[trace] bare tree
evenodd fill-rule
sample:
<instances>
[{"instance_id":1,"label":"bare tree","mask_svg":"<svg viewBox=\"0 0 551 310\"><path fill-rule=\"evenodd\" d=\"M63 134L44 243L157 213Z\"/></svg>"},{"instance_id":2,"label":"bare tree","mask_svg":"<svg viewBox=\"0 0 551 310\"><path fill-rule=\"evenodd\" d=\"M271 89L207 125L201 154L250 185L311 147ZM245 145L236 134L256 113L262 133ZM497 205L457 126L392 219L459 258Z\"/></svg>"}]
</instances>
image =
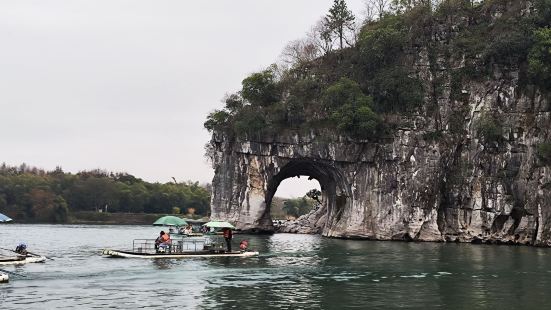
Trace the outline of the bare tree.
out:
<instances>
[{"instance_id":1,"label":"bare tree","mask_svg":"<svg viewBox=\"0 0 551 310\"><path fill-rule=\"evenodd\" d=\"M367 23L372 21L375 19L376 11L375 5L373 0L364 0L364 8L363 13L364 19L364 23Z\"/></svg>"},{"instance_id":2,"label":"bare tree","mask_svg":"<svg viewBox=\"0 0 551 310\"><path fill-rule=\"evenodd\" d=\"M320 49L313 40L309 37L306 38L295 40L288 43L286 47L283 49L281 57L283 61L287 64L292 66L296 65L300 65L311 61L320 56Z\"/></svg>"},{"instance_id":3,"label":"bare tree","mask_svg":"<svg viewBox=\"0 0 551 310\"><path fill-rule=\"evenodd\" d=\"M359 35L362 27L362 23L357 21L354 21L350 26L349 31L346 32L343 38L347 45L349 46L353 46L357 43L359 39Z\"/></svg>"},{"instance_id":4,"label":"bare tree","mask_svg":"<svg viewBox=\"0 0 551 310\"><path fill-rule=\"evenodd\" d=\"M377 14L379 19L383 18L384 14L388 12L390 8L391 0L365 0L364 2L366 7L370 7L373 11L373 15Z\"/></svg>"},{"instance_id":5,"label":"bare tree","mask_svg":"<svg viewBox=\"0 0 551 310\"><path fill-rule=\"evenodd\" d=\"M326 54L332 51L334 43L334 38L330 30L326 26L325 22L325 18L322 17L311 29L307 34L307 38L323 53Z\"/></svg>"}]
</instances>

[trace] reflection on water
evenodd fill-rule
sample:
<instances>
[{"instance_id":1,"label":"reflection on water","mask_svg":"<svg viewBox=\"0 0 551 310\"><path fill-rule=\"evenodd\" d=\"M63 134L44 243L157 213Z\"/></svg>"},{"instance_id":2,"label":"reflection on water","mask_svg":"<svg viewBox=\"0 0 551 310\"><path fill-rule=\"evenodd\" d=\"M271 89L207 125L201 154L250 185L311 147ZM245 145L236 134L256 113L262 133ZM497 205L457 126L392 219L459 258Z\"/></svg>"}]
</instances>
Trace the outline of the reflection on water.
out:
<instances>
[{"instance_id":1,"label":"reflection on water","mask_svg":"<svg viewBox=\"0 0 551 310\"><path fill-rule=\"evenodd\" d=\"M158 227L139 226L0 225L0 247L12 247L19 242L27 242L31 250L55 258L46 263L2 268L24 274L27 278L12 277L12 282L0 285L0 309L36 309L103 308L112 307L125 309L146 308L186 308L207 309L218 308L273 309L412 308L424 309L519 308L551 308L551 297L548 293L551 286L551 249L460 244L382 242L328 239L317 236L283 234L268 236L235 236L234 244L247 237L252 247L262 253L258 258L208 258L169 260L110 259L99 256L103 247L130 248L132 239L153 238L158 234Z\"/></svg>"}]
</instances>

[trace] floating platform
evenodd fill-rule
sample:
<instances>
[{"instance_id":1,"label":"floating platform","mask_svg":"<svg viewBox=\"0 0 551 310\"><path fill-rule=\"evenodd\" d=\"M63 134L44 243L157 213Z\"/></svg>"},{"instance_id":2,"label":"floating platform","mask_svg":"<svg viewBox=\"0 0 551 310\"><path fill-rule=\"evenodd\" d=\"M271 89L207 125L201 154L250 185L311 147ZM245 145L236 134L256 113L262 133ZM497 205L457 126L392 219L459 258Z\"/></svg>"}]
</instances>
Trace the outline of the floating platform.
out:
<instances>
[{"instance_id":1,"label":"floating platform","mask_svg":"<svg viewBox=\"0 0 551 310\"><path fill-rule=\"evenodd\" d=\"M250 257L259 255L259 252L254 251L236 252L222 252L204 251L190 252L168 253L142 253L129 251L115 250L106 249L102 251L102 255L110 257L123 258L143 258L148 259L171 258L182 258L205 257Z\"/></svg>"}]
</instances>

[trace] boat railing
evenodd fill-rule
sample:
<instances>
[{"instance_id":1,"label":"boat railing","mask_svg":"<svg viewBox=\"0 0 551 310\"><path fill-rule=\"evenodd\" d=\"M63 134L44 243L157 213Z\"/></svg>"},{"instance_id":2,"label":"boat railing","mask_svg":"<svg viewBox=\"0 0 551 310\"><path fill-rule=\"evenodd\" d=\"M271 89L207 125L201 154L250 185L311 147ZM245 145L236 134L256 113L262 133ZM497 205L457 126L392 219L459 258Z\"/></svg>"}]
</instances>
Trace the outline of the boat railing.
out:
<instances>
[{"instance_id":1,"label":"boat railing","mask_svg":"<svg viewBox=\"0 0 551 310\"><path fill-rule=\"evenodd\" d=\"M137 239L133 240L133 252L138 253L157 253L161 251L165 253L174 253L197 252L202 251L211 247L212 247L212 241L207 238L191 238L187 237L189 238L172 239L170 245L164 245L160 247L156 247L154 239Z\"/></svg>"}]
</instances>

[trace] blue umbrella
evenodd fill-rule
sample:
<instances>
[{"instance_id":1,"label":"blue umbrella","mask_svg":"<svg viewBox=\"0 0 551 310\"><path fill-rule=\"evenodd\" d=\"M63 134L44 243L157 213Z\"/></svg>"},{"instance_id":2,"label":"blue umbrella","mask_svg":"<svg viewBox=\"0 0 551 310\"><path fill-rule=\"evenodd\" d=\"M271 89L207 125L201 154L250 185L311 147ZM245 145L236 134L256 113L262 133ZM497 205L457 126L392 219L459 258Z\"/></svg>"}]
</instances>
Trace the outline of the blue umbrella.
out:
<instances>
[{"instance_id":1,"label":"blue umbrella","mask_svg":"<svg viewBox=\"0 0 551 310\"><path fill-rule=\"evenodd\" d=\"M0 213L0 223L3 223L12 221L12 219L3 214Z\"/></svg>"}]
</instances>

